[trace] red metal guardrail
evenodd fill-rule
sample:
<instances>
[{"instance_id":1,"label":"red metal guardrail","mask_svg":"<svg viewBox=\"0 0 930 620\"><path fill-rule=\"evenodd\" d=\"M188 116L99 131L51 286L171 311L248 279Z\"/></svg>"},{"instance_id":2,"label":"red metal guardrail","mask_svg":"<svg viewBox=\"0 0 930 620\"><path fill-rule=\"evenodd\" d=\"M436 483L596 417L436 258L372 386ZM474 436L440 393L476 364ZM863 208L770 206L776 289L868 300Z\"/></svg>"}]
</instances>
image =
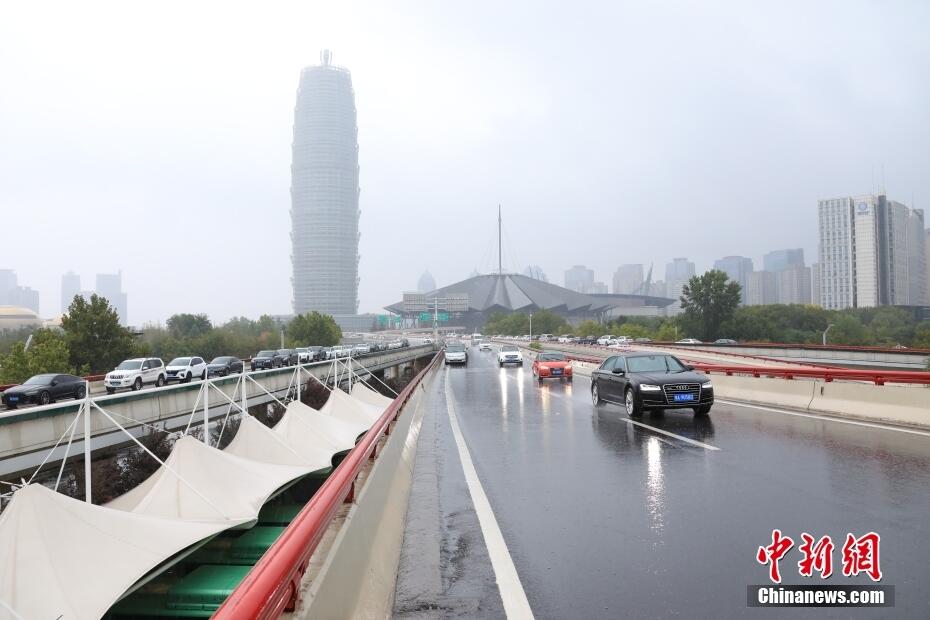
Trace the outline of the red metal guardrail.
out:
<instances>
[{"instance_id":1,"label":"red metal guardrail","mask_svg":"<svg viewBox=\"0 0 930 620\"><path fill-rule=\"evenodd\" d=\"M826 367L803 367L787 368L713 364L691 361L690 365L696 369L709 374L715 373L729 375L747 375L755 377L770 377L791 380L795 378L812 378L830 382L838 380L868 382L883 386L887 383L930 385L930 371L917 371L854 369ZM569 359L581 362L600 364L604 359L566 354Z\"/></svg>"},{"instance_id":2,"label":"red metal guardrail","mask_svg":"<svg viewBox=\"0 0 930 620\"><path fill-rule=\"evenodd\" d=\"M366 460L372 455L381 436L388 433L390 423L395 420L415 389L439 358L439 354L406 386L378 420L329 477L280 536L215 613L213 619L235 620L256 619L268 620L276 618L285 611L293 610L297 602L301 580L311 557L341 505L354 499L355 481Z\"/></svg>"},{"instance_id":3,"label":"red metal guardrail","mask_svg":"<svg viewBox=\"0 0 930 620\"><path fill-rule=\"evenodd\" d=\"M837 368L785 368L733 366L698 363L692 363L695 369L700 370L708 374L719 373L730 376L735 375L749 375L755 377L770 377L781 378L790 380L798 377L820 379L826 382L838 380L870 382L876 385L884 385L888 383L930 385L930 372L923 371L877 370L868 370Z\"/></svg>"}]
</instances>

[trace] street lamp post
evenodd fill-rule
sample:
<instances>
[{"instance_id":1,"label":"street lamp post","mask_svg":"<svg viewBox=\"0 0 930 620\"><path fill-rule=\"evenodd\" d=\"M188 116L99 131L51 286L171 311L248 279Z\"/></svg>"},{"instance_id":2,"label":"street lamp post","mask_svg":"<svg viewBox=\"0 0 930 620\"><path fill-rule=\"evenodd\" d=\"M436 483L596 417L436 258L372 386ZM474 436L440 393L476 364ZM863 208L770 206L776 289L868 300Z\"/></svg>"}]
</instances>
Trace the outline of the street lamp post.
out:
<instances>
[{"instance_id":1,"label":"street lamp post","mask_svg":"<svg viewBox=\"0 0 930 620\"><path fill-rule=\"evenodd\" d=\"M529 331L530 341L532 341L532 317L533 317L532 313L529 313Z\"/></svg>"},{"instance_id":2,"label":"street lamp post","mask_svg":"<svg viewBox=\"0 0 930 620\"><path fill-rule=\"evenodd\" d=\"M825 347L827 343L827 334L834 325L835 324L828 324L827 328L823 331L822 336L822 343Z\"/></svg>"}]
</instances>

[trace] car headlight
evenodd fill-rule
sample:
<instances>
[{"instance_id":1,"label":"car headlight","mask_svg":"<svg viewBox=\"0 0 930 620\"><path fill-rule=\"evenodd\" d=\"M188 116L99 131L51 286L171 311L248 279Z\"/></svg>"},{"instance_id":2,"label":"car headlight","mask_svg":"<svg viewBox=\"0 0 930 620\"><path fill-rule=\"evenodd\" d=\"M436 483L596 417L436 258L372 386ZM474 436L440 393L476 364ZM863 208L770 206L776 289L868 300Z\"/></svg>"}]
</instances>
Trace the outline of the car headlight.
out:
<instances>
[{"instance_id":1,"label":"car headlight","mask_svg":"<svg viewBox=\"0 0 930 620\"><path fill-rule=\"evenodd\" d=\"M712 389L713 387L712 381L709 380L701 384L701 388L704 389Z\"/></svg>"},{"instance_id":2,"label":"car headlight","mask_svg":"<svg viewBox=\"0 0 930 620\"><path fill-rule=\"evenodd\" d=\"M656 392L661 391L661 387L657 385L647 384L641 384L639 388L643 391Z\"/></svg>"}]
</instances>

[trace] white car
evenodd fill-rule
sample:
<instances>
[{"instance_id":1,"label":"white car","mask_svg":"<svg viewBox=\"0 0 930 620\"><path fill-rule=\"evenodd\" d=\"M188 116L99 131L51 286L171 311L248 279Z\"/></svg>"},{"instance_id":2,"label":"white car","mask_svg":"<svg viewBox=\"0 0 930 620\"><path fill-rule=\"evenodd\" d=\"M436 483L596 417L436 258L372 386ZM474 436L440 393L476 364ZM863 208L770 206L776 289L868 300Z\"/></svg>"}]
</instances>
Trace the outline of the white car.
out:
<instances>
[{"instance_id":1,"label":"white car","mask_svg":"<svg viewBox=\"0 0 930 620\"><path fill-rule=\"evenodd\" d=\"M165 368L165 382L177 381L181 383L186 383L195 378L204 379L206 375L206 369L207 365L204 359L200 357L193 356L191 357L182 357L176 358L170 361Z\"/></svg>"},{"instance_id":2,"label":"white car","mask_svg":"<svg viewBox=\"0 0 930 620\"><path fill-rule=\"evenodd\" d=\"M702 344L702 341L699 340L694 338L685 338L680 340L676 341L676 344L685 344L687 345Z\"/></svg>"},{"instance_id":3,"label":"white car","mask_svg":"<svg viewBox=\"0 0 930 620\"><path fill-rule=\"evenodd\" d=\"M468 359L468 355L464 344L456 342L447 344L444 353L444 362L446 365L455 364L460 364L467 365Z\"/></svg>"},{"instance_id":4,"label":"white car","mask_svg":"<svg viewBox=\"0 0 930 620\"><path fill-rule=\"evenodd\" d=\"M610 345L616 343L616 337L612 335L604 335L597 339L597 345Z\"/></svg>"},{"instance_id":5,"label":"white car","mask_svg":"<svg viewBox=\"0 0 930 620\"><path fill-rule=\"evenodd\" d=\"M523 365L523 357L522 353L518 347L514 345L502 345L498 351L497 358L499 366L502 367L507 364L516 364Z\"/></svg>"},{"instance_id":6,"label":"white car","mask_svg":"<svg viewBox=\"0 0 930 620\"><path fill-rule=\"evenodd\" d=\"M129 388L135 391L140 390L145 385L150 384L160 388L166 381L165 365L160 358L135 358L123 362L105 376L104 384L108 394L112 394L119 388Z\"/></svg>"},{"instance_id":7,"label":"white car","mask_svg":"<svg viewBox=\"0 0 930 620\"><path fill-rule=\"evenodd\" d=\"M567 335L563 335L558 338L558 342L564 344L569 344L573 342L573 335L569 334Z\"/></svg>"},{"instance_id":8,"label":"white car","mask_svg":"<svg viewBox=\"0 0 930 620\"><path fill-rule=\"evenodd\" d=\"M479 351L488 351L492 350L492 347L490 341L486 340L482 340L478 345Z\"/></svg>"},{"instance_id":9,"label":"white car","mask_svg":"<svg viewBox=\"0 0 930 620\"><path fill-rule=\"evenodd\" d=\"M371 353L371 348L369 344L365 343L361 343L355 345L352 349L352 355L363 355Z\"/></svg>"}]
</instances>

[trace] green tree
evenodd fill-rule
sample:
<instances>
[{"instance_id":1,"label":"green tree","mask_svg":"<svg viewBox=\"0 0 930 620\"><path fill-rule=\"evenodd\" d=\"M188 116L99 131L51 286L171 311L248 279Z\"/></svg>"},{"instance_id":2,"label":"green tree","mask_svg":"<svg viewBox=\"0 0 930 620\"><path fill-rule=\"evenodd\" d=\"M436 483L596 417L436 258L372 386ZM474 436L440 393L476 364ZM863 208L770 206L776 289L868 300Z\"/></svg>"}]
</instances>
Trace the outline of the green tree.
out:
<instances>
[{"instance_id":1,"label":"green tree","mask_svg":"<svg viewBox=\"0 0 930 620\"><path fill-rule=\"evenodd\" d=\"M179 339L192 338L204 335L213 328L212 324L206 314L198 314L183 313L173 315L167 319L166 323L168 331L172 336Z\"/></svg>"},{"instance_id":2,"label":"green tree","mask_svg":"<svg viewBox=\"0 0 930 620\"><path fill-rule=\"evenodd\" d=\"M70 354L70 361L72 366L79 369L86 368L88 372L96 374L110 370L123 360L136 354L138 349L131 331L119 325L118 315L105 298L93 294L89 303L77 295L69 308L68 314L62 317L62 325Z\"/></svg>"},{"instance_id":3,"label":"green tree","mask_svg":"<svg viewBox=\"0 0 930 620\"><path fill-rule=\"evenodd\" d=\"M621 336L625 336L629 338L644 338L650 336L650 331L644 326L640 324L629 322L621 324L617 331L617 335Z\"/></svg>"},{"instance_id":4,"label":"green tree","mask_svg":"<svg viewBox=\"0 0 930 620\"><path fill-rule=\"evenodd\" d=\"M578 336L583 337L590 336L599 337L605 333L605 326L597 321L591 320L585 320L573 329L574 329L573 333Z\"/></svg>"},{"instance_id":5,"label":"green tree","mask_svg":"<svg viewBox=\"0 0 930 620\"><path fill-rule=\"evenodd\" d=\"M700 339L706 340L718 337L722 325L732 319L740 301L741 286L736 282L728 281L726 272L718 270L710 270L702 275L692 277L683 288L680 300L684 312L680 319L682 325L689 333L693 333Z\"/></svg>"},{"instance_id":6,"label":"green tree","mask_svg":"<svg viewBox=\"0 0 930 620\"><path fill-rule=\"evenodd\" d=\"M33 340L28 350L23 342L18 342L13 345L7 355L0 357L0 383L20 383L33 375L45 373L73 373L74 371L70 363L68 346L63 336L51 330L45 329L39 329L33 335Z\"/></svg>"},{"instance_id":7,"label":"green tree","mask_svg":"<svg viewBox=\"0 0 930 620\"><path fill-rule=\"evenodd\" d=\"M342 331L331 315L321 313L316 311L296 316L287 326L287 334L290 341L295 344L301 346L313 345L318 346L332 346L339 343L342 337Z\"/></svg>"},{"instance_id":8,"label":"green tree","mask_svg":"<svg viewBox=\"0 0 930 620\"><path fill-rule=\"evenodd\" d=\"M930 349L930 321L925 321L917 326L912 343L913 348ZM930 363L930 359L928 359L928 363Z\"/></svg>"},{"instance_id":9,"label":"green tree","mask_svg":"<svg viewBox=\"0 0 930 620\"><path fill-rule=\"evenodd\" d=\"M872 342L870 333L867 328L857 316L849 313L837 313L833 318L833 325L828 334L828 344L854 345L868 345Z\"/></svg>"},{"instance_id":10,"label":"green tree","mask_svg":"<svg viewBox=\"0 0 930 620\"><path fill-rule=\"evenodd\" d=\"M669 342L678 340L679 329L673 320L666 320L656 330L654 339L661 342Z\"/></svg>"}]
</instances>

